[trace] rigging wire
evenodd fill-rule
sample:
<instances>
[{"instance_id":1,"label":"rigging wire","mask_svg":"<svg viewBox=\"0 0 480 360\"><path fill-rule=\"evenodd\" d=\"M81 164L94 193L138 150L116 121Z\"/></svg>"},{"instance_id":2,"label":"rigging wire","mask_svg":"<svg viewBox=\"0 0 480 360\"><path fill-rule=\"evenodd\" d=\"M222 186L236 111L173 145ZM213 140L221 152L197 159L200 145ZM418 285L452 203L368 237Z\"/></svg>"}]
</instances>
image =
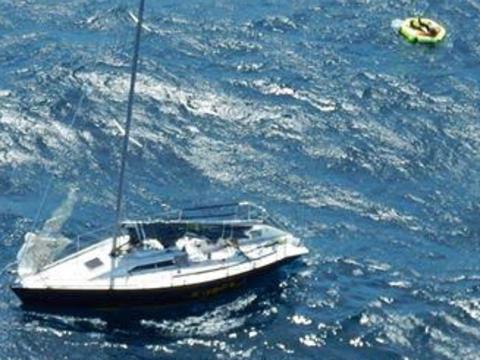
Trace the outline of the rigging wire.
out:
<instances>
[{"instance_id":1,"label":"rigging wire","mask_svg":"<svg viewBox=\"0 0 480 360\"><path fill-rule=\"evenodd\" d=\"M52 173L49 177L46 185L43 191L40 203L30 229L31 232L38 230L37 227L40 220L41 215L43 211L48 198L52 189L54 176ZM75 111L69 124L68 123L68 128L72 128L75 124L84 104L85 97L92 91L85 86L83 86L81 90L81 95L75 107ZM121 43L121 48L125 48L128 40L119 32L115 32L115 35L113 41L114 44ZM110 42L105 41L99 49L98 48L97 54L94 59L98 60L98 54L104 54ZM121 39L121 41L117 40Z\"/></svg>"},{"instance_id":2,"label":"rigging wire","mask_svg":"<svg viewBox=\"0 0 480 360\"><path fill-rule=\"evenodd\" d=\"M32 231L36 229L40 216L52 187L54 175L53 177L53 173L49 178L41 199L41 201L32 225L31 230ZM83 104L87 91L82 91L82 93L76 107L76 109L68 126L71 129L74 125L82 108Z\"/></svg>"}]
</instances>

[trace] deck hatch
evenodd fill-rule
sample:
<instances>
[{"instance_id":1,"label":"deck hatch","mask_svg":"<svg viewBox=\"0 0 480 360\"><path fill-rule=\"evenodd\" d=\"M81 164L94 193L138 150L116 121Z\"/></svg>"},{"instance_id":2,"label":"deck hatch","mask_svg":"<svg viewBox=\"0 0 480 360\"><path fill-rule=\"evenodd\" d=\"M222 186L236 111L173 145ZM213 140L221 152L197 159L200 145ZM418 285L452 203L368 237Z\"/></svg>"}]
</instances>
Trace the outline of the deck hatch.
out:
<instances>
[{"instance_id":1,"label":"deck hatch","mask_svg":"<svg viewBox=\"0 0 480 360\"><path fill-rule=\"evenodd\" d=\"M99 267L103 265L103 262L98 258L96 257L92 259L86 262L85 261L85 266L91 270L92 270Z\"/></svg>"}]
</instances>

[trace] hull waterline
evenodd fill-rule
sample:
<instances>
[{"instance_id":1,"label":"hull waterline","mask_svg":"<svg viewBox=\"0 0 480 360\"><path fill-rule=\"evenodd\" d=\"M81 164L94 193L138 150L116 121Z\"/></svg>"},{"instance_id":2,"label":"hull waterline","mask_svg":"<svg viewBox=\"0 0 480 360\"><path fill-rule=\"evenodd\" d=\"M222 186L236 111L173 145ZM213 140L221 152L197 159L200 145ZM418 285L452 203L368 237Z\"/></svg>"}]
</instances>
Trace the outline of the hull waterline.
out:
<instances>
[{"instance_id":1,"label":"hull waterline","mask_svg":"<svg viewBox=\"0 0 480 360\"><path fill-rule=\"evenodd\" d=\"M124 290L96 290L54 289L50 288L40 289L25 288L13 285L12 289L24 306L35 307L50 307L70 308L74 307L91 308L105 308L124 307L157 306L176 304L183 302L193 301L212 296L241 286L249 280L253 280L258 277L298 258L299 257L291 257L264 267L233 276L209 282L169 288Z\"/></svg>"}]
</instances>

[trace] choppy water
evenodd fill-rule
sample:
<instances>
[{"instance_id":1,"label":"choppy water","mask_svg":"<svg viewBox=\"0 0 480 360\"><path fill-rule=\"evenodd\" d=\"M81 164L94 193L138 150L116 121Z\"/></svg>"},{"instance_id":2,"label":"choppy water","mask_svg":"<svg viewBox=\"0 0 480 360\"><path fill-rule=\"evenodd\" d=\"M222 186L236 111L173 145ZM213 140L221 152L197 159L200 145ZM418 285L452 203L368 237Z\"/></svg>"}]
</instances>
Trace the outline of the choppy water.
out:
<instances>
[{"instance_id":1,"label":"choppy water","mask_svg":"<svg viewBox=\"0 0 480 360\"><path fill-rule=\"evenodd\" d=\"M480 192L480 44L480 1L344 0L310 1L147 1L145 30L128 179L128 214L140 215L189 204L247 198L262 203L283 219L312 251L307 258L248 288L191 308L168 311L49 314L22 310L2 274L0 302L0 358L24 359L81 358L250 358L417 358L474 359L480 355ZM69 236L112 221L120 132L114 121L124 121L133 23L128 11L136 11L136 1L0 1L0 7L0 215L1 267L13 261L26 231L32 227L45 184L53 177L51 194L39 219L44 220L74 186L79 187L79 201L65 231ZM391 20L419 12L441 20L450 31L447 40L438 47L411 46L390 30Z\"/></svg>"}]
</instances>

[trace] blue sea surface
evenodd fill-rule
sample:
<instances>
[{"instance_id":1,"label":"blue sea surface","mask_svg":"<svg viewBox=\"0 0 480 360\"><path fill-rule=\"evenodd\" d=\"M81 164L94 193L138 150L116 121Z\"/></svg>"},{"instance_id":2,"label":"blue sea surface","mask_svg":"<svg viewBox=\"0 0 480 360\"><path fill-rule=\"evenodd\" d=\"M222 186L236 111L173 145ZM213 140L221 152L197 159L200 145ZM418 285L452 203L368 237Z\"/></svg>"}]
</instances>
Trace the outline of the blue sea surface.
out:
<instances>
[{"instance_id":1,"label":"blue sea surface","mask_svg":"<svg viewBox=\"0 0 480 360\"><path fill-rule=\"evenodd\" d=\"M184 358L207 359L478 359L480 350L480 0L447 1L443 0L281 0L237 1L219 0L147 1L131 145L127 172L126 217L141 217L188 205L247 199L263 205L280 218L310 249L309 256L237 291L180 308L61 313L24 309L8 287L11 277L8 272L1 273L0 312L0 359L179 359ZM0 268L14 261L26 232L41 225L67 196L70 189L78 188L78 200L63 233L69 238L113 222L122 132L118 125L124 123L131 58L137 0L0 1ZM449 32L445 41L437 46L410 45L391 28L392 20L422 13L443 23ZM51 189L39 212L45 188Z\"/></svg>"}]
</instances>

